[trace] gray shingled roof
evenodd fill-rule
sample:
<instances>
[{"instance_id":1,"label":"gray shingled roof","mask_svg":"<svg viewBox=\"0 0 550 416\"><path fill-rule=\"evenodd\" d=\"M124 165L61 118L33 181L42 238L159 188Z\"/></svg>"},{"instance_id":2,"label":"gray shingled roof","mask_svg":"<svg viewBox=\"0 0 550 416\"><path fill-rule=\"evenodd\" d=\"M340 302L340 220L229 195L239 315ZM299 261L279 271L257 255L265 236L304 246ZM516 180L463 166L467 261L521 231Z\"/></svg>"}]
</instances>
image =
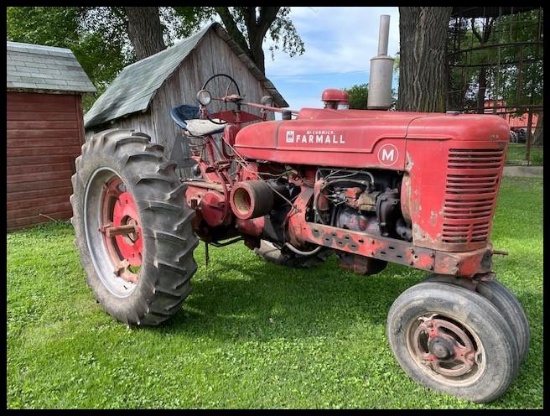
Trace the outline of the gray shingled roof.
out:
<instances>
[{"instance_id":1,"label":"gray shingled roof","mask_svg":"<svg viewBox=\"0 0 550 416\"><path fill-rule=\"evenodd\" d=\"M19 91L30 90L64 92L78 93L95 92L96 89L82 68L70 49L22 43L7 41L7 91Z\"/></svg>"},{"instance_id":2,"label":"gray shingled roof","mask_svg":"<svg viewBox=\"0 0 550 416\"><path fill-rule=\"evenodd\" d=\"M181 63L194 49L209 30L215 30L229 45L246 65L253 74L273 96L276 104L282 107L289 106L270 81L265 77L257 67L231 38L219 23L215 22L208 25L198 32L173 46L124 68L84 116L85 128L104 123L136 112L146 111L156 92L161 86L177 69Z\"/></svg>"}]
</instances>

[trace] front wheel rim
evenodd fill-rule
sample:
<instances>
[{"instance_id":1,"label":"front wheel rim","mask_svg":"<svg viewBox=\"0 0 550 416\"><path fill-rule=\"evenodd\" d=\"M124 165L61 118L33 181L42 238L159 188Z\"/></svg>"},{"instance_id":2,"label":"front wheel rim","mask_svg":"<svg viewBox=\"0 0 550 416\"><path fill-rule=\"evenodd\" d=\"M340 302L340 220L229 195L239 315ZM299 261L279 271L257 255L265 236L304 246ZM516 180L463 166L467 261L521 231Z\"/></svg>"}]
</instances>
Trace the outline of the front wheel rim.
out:
<instances>
[{"instance_id":1,"label":"front wheel rim","mask_svg":"<svg viewBox=\"0 0 550 416\"><path fill-rule=\"evenodd\" d=\"M472 330L462 323L450 317L438 314L424 314L409 326L407 333L407 344L409 352L418 366L430 377L448 385L461 385L471 382L482 374L485 368L485 363L483 349L481 343Z\"/></svg>"}]
</instances>

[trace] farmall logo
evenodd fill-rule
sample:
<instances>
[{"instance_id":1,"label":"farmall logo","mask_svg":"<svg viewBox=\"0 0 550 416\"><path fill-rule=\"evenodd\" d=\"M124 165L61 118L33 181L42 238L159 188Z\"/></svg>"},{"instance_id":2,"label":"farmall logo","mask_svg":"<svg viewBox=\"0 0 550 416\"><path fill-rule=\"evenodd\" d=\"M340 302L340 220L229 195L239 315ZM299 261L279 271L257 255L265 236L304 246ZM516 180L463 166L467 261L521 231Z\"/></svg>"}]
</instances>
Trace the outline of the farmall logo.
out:
<instances>
[{"instance_id":1,"label":"farmall logo","mask_svg":"<svg viewBox=\"0 0 550 416\"><path fill-rule=\"evenodd\" d=\"M392 165L397 162L398 158L398 150L394 145L390 144L385 144L379 149L378 154L378 160L382 165L387 166Z\"/></svg>"},{"instance_id":2,"label":"farmall logo","mask_svg":"<svg viewBox=\"0 0 550 416\"><path fill-rule=\"evenodd\" d=\"M304 133L297 133L293 130L286 131L285 143L304 144L336 144L340 145L345 144L345 140L342 134L338 134L331 130L308 130Z\"/></svg>"}]
</instances>

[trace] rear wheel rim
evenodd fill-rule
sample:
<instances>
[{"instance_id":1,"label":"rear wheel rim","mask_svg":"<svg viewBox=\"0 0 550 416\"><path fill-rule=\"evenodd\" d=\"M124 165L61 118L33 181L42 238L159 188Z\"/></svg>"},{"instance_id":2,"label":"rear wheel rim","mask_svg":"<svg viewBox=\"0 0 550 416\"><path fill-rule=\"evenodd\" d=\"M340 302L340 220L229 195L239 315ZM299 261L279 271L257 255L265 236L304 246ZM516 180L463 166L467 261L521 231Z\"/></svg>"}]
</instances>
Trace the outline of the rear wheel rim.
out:
<instances>
[{"instance_id":1,"label":"rear wheel rim","mask_svg":"<svg viewBox=\"0 0 550 416\"><path fill-rule=\"evenodd\" d=\"M110 292L119 297L129 296L134 290L138 282L142 261L144 248L142 231L138 208L131 194L118 174L112 170L104 168L95 171L87 185L85 200L85 208L84 219L86 236L91 258L97 273L103 284Z\"/></svg>"}]
</instances>

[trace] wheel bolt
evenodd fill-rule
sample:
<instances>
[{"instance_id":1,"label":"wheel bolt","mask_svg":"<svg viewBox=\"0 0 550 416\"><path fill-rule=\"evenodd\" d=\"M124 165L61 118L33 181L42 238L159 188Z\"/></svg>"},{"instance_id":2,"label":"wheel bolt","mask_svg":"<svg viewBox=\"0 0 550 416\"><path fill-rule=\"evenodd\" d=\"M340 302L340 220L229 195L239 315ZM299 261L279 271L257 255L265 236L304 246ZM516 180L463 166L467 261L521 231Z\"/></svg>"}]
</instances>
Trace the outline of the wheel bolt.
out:
<instances>
[{"instance_id":1,"label":"wheel bolt","mask_svg":"<svg viewBox=\"0 0 550 416\"><path fill-rule=\"evenodd\" d=\"M133 225L120 225L122 226L114 227L110 227L106 228L106 235L109 239L110 238L117 235L128 235L136 232L136 227Z\"/></svg>"}]
</instances>

